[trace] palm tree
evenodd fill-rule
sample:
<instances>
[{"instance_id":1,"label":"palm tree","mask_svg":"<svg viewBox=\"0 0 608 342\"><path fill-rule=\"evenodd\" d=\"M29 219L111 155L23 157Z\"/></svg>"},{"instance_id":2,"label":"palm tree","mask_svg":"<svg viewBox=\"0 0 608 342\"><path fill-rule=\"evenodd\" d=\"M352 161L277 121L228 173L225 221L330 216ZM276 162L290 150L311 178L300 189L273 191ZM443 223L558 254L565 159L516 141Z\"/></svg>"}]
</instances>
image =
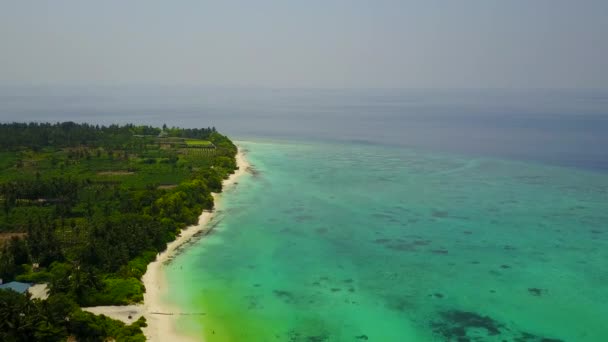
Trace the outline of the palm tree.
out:
<instances>
[{"instance_id":1,"label":"palm tree","mask_svg":"<svg viewBox=\"0 0 608 342\"><path fill-rule=\"evenodd\" d=\"M101 290L102 284L94 269L90 267L84 267L75 262L71 270L71 273L69 277L70 281L70 292L75 295L76 301L81 304L83 300L86 296L91 290Z\"/></svg>"},{"instance_id":2,"label":"palm tree","mask_svg":"<svg viewBox=\"0 0 608 342\"><path fill-rule=\"evenodd\" d=\"M37 306L31 299L31 295L27 293L23 295L11 290L0 290L0 329L2 340L26 341L30 341L34 339L35 324L38 320L39 312Z\"/></svg>"}]
</instances>

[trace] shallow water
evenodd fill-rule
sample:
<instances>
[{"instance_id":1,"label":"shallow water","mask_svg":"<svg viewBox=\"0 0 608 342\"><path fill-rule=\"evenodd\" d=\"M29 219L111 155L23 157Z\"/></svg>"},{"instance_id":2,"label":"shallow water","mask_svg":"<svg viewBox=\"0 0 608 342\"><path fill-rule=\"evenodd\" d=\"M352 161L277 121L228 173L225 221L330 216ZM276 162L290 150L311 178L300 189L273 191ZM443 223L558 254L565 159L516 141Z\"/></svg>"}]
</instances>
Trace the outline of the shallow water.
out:
<instances>
[{"instance_id":1,"label":"shallow water","mask_svg":"<svg viewBox=\"0 0 608 342\"><path fill-rule=\"evenodd\" d=\"M458 341L474 340L490 341L608 341L608 286L608 174L532 163L461 156L394 147L347 144L243 142L257 173L244 176L222 199L221 211L213 218L214 232L192 246L168 265L170 300L186 313L206 313L180 316L178 330L214 341Z\"/></svg>"}]
</instances>

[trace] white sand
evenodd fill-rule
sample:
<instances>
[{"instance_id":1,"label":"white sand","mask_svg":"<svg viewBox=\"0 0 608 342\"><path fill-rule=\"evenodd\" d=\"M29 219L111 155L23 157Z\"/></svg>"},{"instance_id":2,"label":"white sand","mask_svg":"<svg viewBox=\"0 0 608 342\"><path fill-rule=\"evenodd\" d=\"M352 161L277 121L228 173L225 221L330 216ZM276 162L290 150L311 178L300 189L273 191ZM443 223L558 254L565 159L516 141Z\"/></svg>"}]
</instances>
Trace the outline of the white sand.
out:
<instances>
[{"instance_id":1,"label":"white sand","mask_svg":"<svg viewBox=\"0 0 608 342\"><path fill-rule=\"evenodd\" d=\"M167 245L167 249L158 255L156 260L148 265L147 272L143 275L142 280L146 288L144 296L144 304L125 306L105 306L82 308L85 310L97 314L103 314L109 317L120 320L126 323L132 323L140 317L145 315L148 325L143 331L149 341L201 341L202 337L196 339L178 334L174 328L175 322L181 312L163 300L167 290L167 285L163 268L163 264L175 256L177 250L183 245L191 240L196 233L203 232L209 228L207 224L214 213L205 211L201 214L197 225L191 226L181 231L181 235ZM235 184L239 177L247 172L250 166L244 157L241 148L239 148L236 159L238 170L222 183L224 191ZM218 197L222 195L213 193L217 210Z\"/></svg>"}]
</instances>

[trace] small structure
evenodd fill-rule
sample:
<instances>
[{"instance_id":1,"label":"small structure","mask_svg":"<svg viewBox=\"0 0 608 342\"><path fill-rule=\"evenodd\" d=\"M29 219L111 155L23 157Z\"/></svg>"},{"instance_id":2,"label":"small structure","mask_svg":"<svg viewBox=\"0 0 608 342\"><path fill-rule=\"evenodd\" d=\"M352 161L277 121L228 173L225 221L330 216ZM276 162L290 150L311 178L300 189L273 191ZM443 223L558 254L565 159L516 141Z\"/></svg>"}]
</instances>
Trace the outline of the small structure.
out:
<instances>
[{"instance_id":1,"label":"small structure","mask_svg":"<svg viewBox=\"0 0 608 342\"><path fill-rule=\"evenodd\" d=\"M33 285L26 291L30 293L32 299L39 299L44 300L48 298L48 285L43 283L41 284L37 284Z\"/></svg>"},{"instance_id":2,"label":"small structure","mask_svg":"<svg viewBox=\"0 0 608 342\"><path fill-rule=\"evenodd\" d=\"M9 289L15 291L19 293L24 293L33 285L29 283L16 282L14 281L4 284L0 285L0 289Z\"/></svg>"}]
</instances>

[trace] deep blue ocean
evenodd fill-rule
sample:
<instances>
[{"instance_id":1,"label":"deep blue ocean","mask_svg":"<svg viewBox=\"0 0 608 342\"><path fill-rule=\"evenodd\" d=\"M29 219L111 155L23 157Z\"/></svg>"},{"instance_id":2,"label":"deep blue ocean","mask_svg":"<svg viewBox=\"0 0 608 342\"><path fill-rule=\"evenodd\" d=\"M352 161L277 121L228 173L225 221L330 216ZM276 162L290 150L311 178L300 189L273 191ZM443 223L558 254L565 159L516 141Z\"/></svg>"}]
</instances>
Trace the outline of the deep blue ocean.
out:
<instances>
[{"instance_id":1,"label":"deep blue ocean","mask_svg":"<svg viewBox=\"0 0 608 342\"><path fill-rule=\"evenodd\" d=\"M608 91L515 90L306 90L100 87L96 88L0 88L0 121L63 121L146 124L193 127L213 126L237 141L252 166L235 187L226 190L218 202L210 234L189 244L166 268L169 291L165 300L179 310L175 328L181 333L213 342L235 341L320 342L341 341L417 342L488 341L507 342L608 341L608 131Z\"/></svg>"}]
</instances>

